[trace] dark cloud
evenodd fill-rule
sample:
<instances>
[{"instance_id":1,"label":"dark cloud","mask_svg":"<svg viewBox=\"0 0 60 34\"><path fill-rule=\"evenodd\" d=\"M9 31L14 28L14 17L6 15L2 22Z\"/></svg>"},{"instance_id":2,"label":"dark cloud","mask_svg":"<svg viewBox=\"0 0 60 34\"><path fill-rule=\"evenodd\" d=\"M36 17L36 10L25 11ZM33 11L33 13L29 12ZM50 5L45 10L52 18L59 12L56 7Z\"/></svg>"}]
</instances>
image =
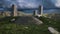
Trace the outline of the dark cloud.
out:
<instances>
[{"instance_id":1,"label":"dark cloud","mask_svg":"<svg viewBox=\"0 0 60 34\"><path fill-rule=\"evenodd\" d=\"M40 5L42 4L42 0L2 0L0 1L1 3L0 4L3 4L5 7L9 7L13 4L15 4L20 8L24 8L22 7L29 8L36 8ZM0 5L0 6L1 6L2 5Z\"/></svg>"},{"instance_id":2,"label":"dark cloud","mask_svg":"<svg viewBox=\"0 0 60 34\"><path fill-rule=\"evenodd\" d=\"M54 8L55 7L54 2L53 4L51 0L43 0L43 4L44 8Z\"/></svg>"}]
</instances>

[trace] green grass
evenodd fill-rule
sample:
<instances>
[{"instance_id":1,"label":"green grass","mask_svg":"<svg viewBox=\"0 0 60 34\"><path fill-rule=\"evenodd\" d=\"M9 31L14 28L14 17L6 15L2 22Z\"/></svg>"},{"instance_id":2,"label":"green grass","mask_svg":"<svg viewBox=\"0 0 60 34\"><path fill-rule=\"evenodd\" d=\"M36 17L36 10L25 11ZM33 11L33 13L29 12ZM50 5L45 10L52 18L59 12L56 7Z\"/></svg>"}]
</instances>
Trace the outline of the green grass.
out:
<instances>
[{"instance_id":1,"label":"green grass","mask_svg":"<svg viewBox=\"0 0 60 34\"><path fill-rule=\"evenodd\" d=\"M50 34L48 30L47 31L47 26L45 24L44 26L42 25L39 26L35 25L22 25L10 24L5 24L1 26L0 29L0 33L5 34ZM24 28L27 27L29 28Z\"/></svg>"},{"instance_id":2,"label":"green grass","mask_svg":"<svg viewBox=\"0 0 60 34\"><path fill-rule=\"evenodd\" d=\"M4 16L0 15L0 18L4 18Z\"/></svg>"},{"instance_id":3,"label":"green grass","mask_svg":"<svg viewBox=\"0 0 60 34\"><path fill-rule=\"evenodd\" d=\"M0 22L0 34L51 34L48 30L48 25L44 24L38 25L34 24L24 25L20 24L16 24L12 22L9 21L13 18L17 18L16 19L19 17L6 17L2 19L4 20ZM27 27L29 28L26 28Z\"/></svg>"},{"instance_id":4,"label":"green grass","mask_svg":"<svg viewBox=\"0 0 60 34\"><path fill-rule=\"evenodd\" d=\"M13 18L17 19L19 17L6 17L4 18L0 18L1 19L3 20L1 21L0 22L0 34L52 34L48 31L48 27L52 27L59 31L60 33L60 21L58 20L57 20L50 18L43 17L37 18L39 19L44 22L43 23L43 24L40 25L32 24L27 25L17 24L16 23L9 21ZM26 29L26 27L27 27L27 28Z\"/></svg>"},{"instance_id":5,"label":"green grass","mask_svg":"<svg viewBox=\"0 0 60 34\"><path fill-rule=\"evenodd\" d=\"M44 22L44 24L48 25L48 27L53 27L60 32L60 20L56 20L51 18L42 17L38 18Z\"/></svg>"},{"instance_id":6,"label":"green grass","mask_svg":"<svg viewBox=\"0 0 60 34\"><path fill-rule=\"evenodd\" d=\"M50 18L43 17L37 18L39 19L44 22L43 23L43 24L40 25L32 24L27 25L17 24L13 22L11 22L9 21L13 18L17 19L19 17L6 17L4 18L0 18L1 19L3 20L1 21L0 22L0 34L52 34L48 31L48 27L52 27L59 31L60 33L60 21L58 20L57 20ZM27 28L26 29L26 27L27 27Z\"/></svg>"}]
</instances>

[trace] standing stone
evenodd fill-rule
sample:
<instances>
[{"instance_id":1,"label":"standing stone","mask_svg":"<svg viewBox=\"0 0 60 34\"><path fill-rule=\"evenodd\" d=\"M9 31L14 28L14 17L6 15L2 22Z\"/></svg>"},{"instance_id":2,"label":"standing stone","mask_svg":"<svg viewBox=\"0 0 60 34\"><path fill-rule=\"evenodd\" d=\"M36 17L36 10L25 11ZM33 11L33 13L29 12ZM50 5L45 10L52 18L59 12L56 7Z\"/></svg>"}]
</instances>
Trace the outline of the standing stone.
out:
<instances>
[{"instance_id":1,"label":"standing stone","mask_svg":"<svg viewBox=\"0 0 60 34\"><path fill-rule=\"evenodd\" d=\"M12 16L17 16L17 9L16 5L13 4L12 7Z\"/></svg>"},{"instance_id":2,"label":"standing stone","mask_svg":"<svg viewBox=\"0 0 60 34\"><path fill-rule=\"evenodd\" d=\"M35 9L33 12L33 16L35 16Z\"/></svg>"},{"instance_id":3,"label":"standing stone","mask_svg":"<svg viewBox=\"0 0 60 34\"><path fill-rule=\"evenodd\" d=\"M42 17L43 13L43 6L41 6L43 5L39 6L39 13Z\"/></svg>"},{"instance_id":4,"label":"standing stone","mask_svg":"<svg viewBox=\"0 0 60 34\"><path fill-rule=\"evenodd\" d=\"M38 15L38 11L36 9L33 13L34 16L37 16Z\"/></svg>"}]
</instances>

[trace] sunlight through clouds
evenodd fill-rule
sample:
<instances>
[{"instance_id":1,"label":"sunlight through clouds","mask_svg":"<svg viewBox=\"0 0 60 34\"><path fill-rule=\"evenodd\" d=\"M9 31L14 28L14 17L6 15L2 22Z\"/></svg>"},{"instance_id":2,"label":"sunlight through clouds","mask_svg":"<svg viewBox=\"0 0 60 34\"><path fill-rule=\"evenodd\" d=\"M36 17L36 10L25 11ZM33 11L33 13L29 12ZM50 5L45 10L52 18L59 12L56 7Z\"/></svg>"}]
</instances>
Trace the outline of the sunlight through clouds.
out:
<instances>
[{"instance_id":1,"label":"sunlight through clouds","mask_svg":"<svg viewBox=\"0 0 60 34\"><path fill-rule=\"evenodd\" d=\"M60 0L56 0L55 6L58 7L60 7Z\"/></svg>"}]
</instances>

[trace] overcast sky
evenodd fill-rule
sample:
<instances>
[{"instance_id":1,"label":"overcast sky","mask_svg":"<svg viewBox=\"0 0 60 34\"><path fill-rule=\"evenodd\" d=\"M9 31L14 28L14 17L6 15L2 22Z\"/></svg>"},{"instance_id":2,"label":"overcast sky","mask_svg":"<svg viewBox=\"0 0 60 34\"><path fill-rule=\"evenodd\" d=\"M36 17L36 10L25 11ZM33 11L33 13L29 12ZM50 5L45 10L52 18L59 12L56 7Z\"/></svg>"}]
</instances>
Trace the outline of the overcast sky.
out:
<instances>
[{"instance_id":1,"label":"overcast sky","mask_svg":"<svg viewBox=\"0 0 60 34\"><path fill-rule=\"evenodd\" d=\"M43 6L47 8L52 8L56 7L60 8L60 0L43 0Z\"/></svg>"},{"instance_id":2,"label":"overcast sky","mask_svg":"<svg viewBox=\"0 0 60 34\"><path fill-rule=\"evenodd\" d=\"M0 0L0 4L4 4L5 6L10 7L10 5L14 4L18 6L16 7L22 8L20 7L25 8L36 8L40 5L42 4L42 0Z\"/></svg>"},{"instance_id":3,"label":"overcast sky","mask_svg":"<svg viewBox=\"0 0 60 34\"><path fill-rule=\"evenodd\" d=\"M18 8L36 8L40 5L42 5L47 8L58 7L60 7L60 0L0 0L0 4L3 4L5 7L9 7L13 4L17 5ZM0 5L0 6L1 6L2 5Z\"/></svg>"}]
</instances>

